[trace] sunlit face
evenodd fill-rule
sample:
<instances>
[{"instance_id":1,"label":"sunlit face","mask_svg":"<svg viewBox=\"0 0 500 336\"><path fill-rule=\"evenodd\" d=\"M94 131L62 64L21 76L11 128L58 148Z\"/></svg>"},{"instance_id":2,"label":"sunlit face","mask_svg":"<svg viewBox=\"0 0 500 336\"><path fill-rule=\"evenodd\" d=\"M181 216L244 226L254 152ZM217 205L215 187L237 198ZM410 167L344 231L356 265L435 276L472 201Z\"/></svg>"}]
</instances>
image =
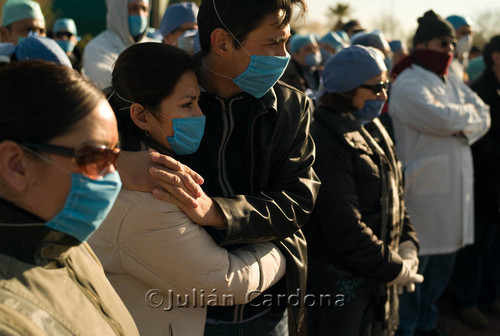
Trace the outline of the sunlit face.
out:
<instances>
[{"instance_id":1,"label":"sunlit face","mask_svg":"<svg viewBox=\"0 0 500 336\"><path fill-rule=\"evenodd\" d=\"M33 173L30 189L28 190L37 201L38 215L46 220L53 218L57 213L61 211L64 205L71 188L71 177L70 173L83 173L74 158L67 157L54 154L40 153L53 163L37 158L30 160L32 166L30 169ZM67 134L51 139L48 144L72 148L76 148L86 144L99 146L104 145L111 148L117 147L118 141L118 134L115 116L107 101L103 99L99 103L92 111L92 112L72 126L72 130ZM109 172L115 171L115 167L111 166Z\"/></svg>"},{"instance_id":2,"label":"sunlit face","mask_svg":"<svg viewBox=\"0 0 500 336\"><path fill-rule=\"evenodd\" d=\"M131 16L139 16L148 17L149 15L149 6L147 2L141 1L133 1L128 3L128 15Z\"/></svg>"},{"instance_id":3,"label":"sunlit face","mask_svg":"<svg viewBox=\"0 0 500 336\"><path fill-rule=\"evenodd\" d=\"M282 28L277 27L276 23L281 16L279 12L269 16L254 30L250 32L242 43L244 49L240 47L234 52L236 59L232 60L234 65L230 67L234 70L232 76L234 78L241 74L248 66L250 62L250 55L279 56L286 56L287 53L285 45L290 36L290 29L289 25Z\"/></svg>"},{"instance_id":4,"label":"sunlit face","mask_svg":"<svg viewBox=\"0 0 500 336\"><path fill-rule=\"evenodd\" d=\"M2 27L1 29L2 41L4 42L11 43L17 46L19 38L26 38L30 32L35 33L45 38L46 34L45 21L29 18L17 21L13 22L7 27Z\"/></svg>"},{"instance_id":5,"label":"sunlit face","mask_svg":"<svg viewBox=\"0 0 500 336\"><path fill-rule=\"evenodd\" d=\"M427 43L422 43L417 46L417 49L425 49L434 51L446 54L452 54L454 50L456 42L454 39L448 36L442 36L444 37L434 38L426 42Z\"/></svg>"},{"instance_id":6,"label":"sunlit face","mask_svg":"<svg viewBox=\"0 0 500 336\"><path fill-rule=\"evenodd\" d=\"M195 30L199 29L197 23L193 22L187 22L178 27L170 33L164 36L163 43L171 45L176 46L179 38L182 34L188 30Z\"/></svg>"},{"instance_id":7,"label":"sunlit face","mask_svg":"<svg viewBox=\"0 0 500 336\"><path fill-rule=\"evenodd\" d=\"M473 33L471 26L467 25L462 25L455 31L457 40L464 36L472 35Z\"/></svg>"},{"instance_id":8,"label":"sunlit face","mask_svg":"<svg viewBox=\"0 0 500 336\"><path fill-rule=\"evenodd\" d=\"M318 43L314 42L306 45L301 48L295 53L290 56L296 61L296 62L302 66L306 67L306 58L308 55L315 54L319 53L320 51Z\"/></svg>"},{"instance_id":9,"label":"sunlit face","mask_svg":"<svg viewBox=\"0 0 500 336\"><path fill-rule=\"evenodd\" d=\"M74 35L70 32L66 30L61 30L59 31L54 33L53 39L57 41L58 40L67 41L71 41L75 46L77 43L77 39L75 35Z\"/></svg>"},{"instance_id":10,"label":"sunlit face","mask_svg":"<svg viewBox=\"0 0 500 336\"><path fill-rule=\"evenodd\" d=\"M171 146L165 136L174 136L173 122L172 119L194 117L202 116L203 114L198 104L200 92L195 73L190 71L182 75L172 93L161 102L160 109L157 114L150 112L146 114L147 124L147 129L153 139L171 150Z\"/></svg>"},{"instance_id":11,"label":"sunlit face","mask_svg":"<svg viewBox=\"0 0 500 336\"><path fill-rule=\"evenodd\" d=\"M378 95L370 89L362 87L358 87L352 101L353 106L358 110L363 108L365 104L365 101L370 100L382 100L386 101L388 96L387 97L387 92L384 88L382 90L379 95ZM362 84L373 85L378 83L387 81L387 71L383 71L382 73L375 77Z\"/></svg>"}]
</instances>

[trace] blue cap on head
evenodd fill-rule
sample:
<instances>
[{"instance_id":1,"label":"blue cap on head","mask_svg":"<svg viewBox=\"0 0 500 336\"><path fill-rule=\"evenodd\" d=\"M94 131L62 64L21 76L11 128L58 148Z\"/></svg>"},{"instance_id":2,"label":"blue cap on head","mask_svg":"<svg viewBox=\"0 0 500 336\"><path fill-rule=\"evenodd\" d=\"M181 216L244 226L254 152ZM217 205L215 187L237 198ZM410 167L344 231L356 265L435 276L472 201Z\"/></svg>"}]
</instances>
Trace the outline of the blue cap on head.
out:
<instances>
[{"instance_id":1,"label":"blue cap on head","mask_svg":"<svg viewBox=\"0 0 500 336\"><path fill-rule=\"evenodd\" d=\"M2 9L2 21L1 26L7 26L14 22L21 20L30 18L45 21L44 17L39 4L37 2L29 0L8 0L4 5Z\"/></svg>"},{"instance_id":2,"label":"blue cap on head","mask_svg":"<svg viewBox=\"0 0 500 336\"><path fill-rule=\"evenodd\" d=\"M337 51L339 51L344 48L347 47L347 43L341 39L341 38L338 34L331 32L329 32L320 39L318 42L327 44L333 47Z\"/></svg>"},{"instance_id":3,"label":"blue cap on head","mask_svg":"<svg viewBox=\"0 0 500 336\"><path fill-rule=\"evenodd\" d=\"M362 45L368 47L373 47L380 50L385 53L390 48L388 43L385 37L382 32L376 30L370 33L364 32L360 32L352 36L351 41L351 45Z\"/></svg>"},{"instance_id":4,"label":"blue cap on head","mask_svg":"<svg viewBox=\"0 0 500 336\"><path fill-rule=\"evenodd\" d=\"M309 44L316 42L316 37L312 34L307 35L303 35L295 34L290 38L289 47L289 51L290 53L294 53L298 52L301 48Z\"/></svg>"},{"instance_id":5,"label":"blue cap on head","mask_svg":"<svg viewBox=\"0 0 500 336\"><path fill-rule=\"evenodd\" d=\"M77 36L77 30L76 25L74 20L70 18L60 18L54 22L53 29L52 29L54 34L60 31L67 31L74 35L77 39L77 41L80 41L81 37Z\"/></svg>"},{"instance_id":6,"label":"blue cap on head","mask_svg":"<svg viewBox=\"0 0 500 336\"><path fill-rule=\"evenodd\" d=\"M455 31L459 28L464 25L472 26L472 22L469 18L462 16L454 15L452 15L446 18L446 20L450 23L451 23L455 30Z\"/></svg>"},{"instance_id":7,"label":"blue cap on head","mask_svg":"<svg viewBox=\"0 0 500 336\"><path fill-rule=\"evenodd\" d=\"M16 47L14 53L17 59L21 61L30 60L42 60L52 62L72 68L71 62L66 54L56 42L49 38L41 37L36 35L32 35L20 42Z\"/></svg>"},{"instance_id":8,"label":"blue cap on head","mask_svg":"<svg viewBox=\"0 0 500 336\"><path fill-rule=\"evenodd\" d=\"M357 45L342 49L329 58L324 67L321 78L323 86L327 92L338 93L342 93L347 92L356 88L367 81L378 75L383 71L387 71L382 54L377 50L373 48Z\"/></svg>"},{"instance_id":9,"label":"blue cap on head","mask_svg":"<svg viewBox=\"0 0 500 336\"><path fill-rule=\"evenodd\" d=\"M163 36L166 36L180 26L186 23L197 22L197 17L199 9L195 3L191 2L182 2L184 3L179 3L168 6L164 14L160 24L160 30Z\"/></svg>"},{"instance_id":10,"label":"blue cap on head","mask_svg":"<svg viewBox=\"0 0 500 336\"><path fill-rule=\"evenodd\" d=\"M406 50L407 48L406 43L400 40L394 40L389 42L389 45L393 53L395 53L401 50Z\"/></svg>"}]
</instances>

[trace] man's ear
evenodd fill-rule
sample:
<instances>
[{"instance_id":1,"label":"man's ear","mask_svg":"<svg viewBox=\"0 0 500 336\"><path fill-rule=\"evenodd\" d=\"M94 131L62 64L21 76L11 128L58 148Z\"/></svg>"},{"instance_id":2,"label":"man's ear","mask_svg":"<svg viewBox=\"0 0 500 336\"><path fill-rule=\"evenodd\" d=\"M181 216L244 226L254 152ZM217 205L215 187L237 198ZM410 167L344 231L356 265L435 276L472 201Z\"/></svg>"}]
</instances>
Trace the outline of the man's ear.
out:
<instances>
[{"instance_id":1,"label":"man's ear","mask_svg":"<svg viewBox=\"0 0 500 336\"><path fill-rule=\"evenodd\" d=\"M149 131L150 125L148 121L152 116L148 112L141 104L137 103L133 103L130 107L130 116L135 125L141 129L145 131Z\"/></svg>"},{"instance_id":2,"label":"man's ear","mask_svg":"<svg viewBox=\"0 0 500 336\"><path fill-rule=\"evenodd\" d=\"M25 151L18 143L8 140L0 143L0 175L7 185L11 187L14 191L19 192L26 190L29 184L27 170L28 159Z\"/></svg>"},{"instance_id":3,"label":"man's ear","mask_svg":"<svg viewBox=\"0 0 500 336\"><path fill-rule=\"evenodd\" d=\"M221 57L226 58L231 54L234 49L233 44L233 37L225 30L221 28L216 28L211 34L211 48L215 53Z\"/></svg>"}]
</instances>

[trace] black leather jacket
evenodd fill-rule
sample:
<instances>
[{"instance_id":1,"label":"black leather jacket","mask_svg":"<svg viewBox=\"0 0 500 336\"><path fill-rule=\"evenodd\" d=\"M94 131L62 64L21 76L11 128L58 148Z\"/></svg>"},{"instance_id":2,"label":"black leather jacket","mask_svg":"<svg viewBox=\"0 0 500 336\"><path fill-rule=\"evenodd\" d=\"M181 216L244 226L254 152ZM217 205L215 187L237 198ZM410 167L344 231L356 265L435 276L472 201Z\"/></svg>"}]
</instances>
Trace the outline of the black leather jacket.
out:
<instances>
[{"instance_id":1,"label":"black leather jacket","mask_svg":"<svg viewBox=\"0 0 500 336\"><path fill-rule=\"evenodd\" d=\"M207 182L202 186L220 207L227 221L227 228L222 245L269 241L274 241L287 259L286 283L288 294L296 294L298 288L304 296L307 273L307 256L306 241L300 229L307 221L312 211L320 184L312 168L315 155L315 146L309 132L311 118L310 101L299 91L283 83L279 82L259 100L245 93L227 101L205 92L201 95L200 106L207 118L204 137L199 149L195 154L181 158L183 162L201 174ZM291 334L302 329L304 306L289 310L289 317L296 327Z\"/></svg>"}]
</instances>

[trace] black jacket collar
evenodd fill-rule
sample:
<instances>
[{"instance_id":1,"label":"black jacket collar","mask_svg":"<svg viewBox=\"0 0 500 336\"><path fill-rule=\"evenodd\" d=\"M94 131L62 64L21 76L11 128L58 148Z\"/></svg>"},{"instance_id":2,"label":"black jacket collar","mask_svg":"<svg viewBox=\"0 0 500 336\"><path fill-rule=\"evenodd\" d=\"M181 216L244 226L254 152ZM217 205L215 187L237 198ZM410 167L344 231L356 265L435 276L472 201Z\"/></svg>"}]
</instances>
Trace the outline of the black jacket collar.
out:
<instances>
[{"instance_id":1,"label":"black jacket collar","mask_svg":"<svg viewBox=\"0 0 500 336\"><path fill-rule=\"evenodd\" d=\"M43 225L44 220L33 214L7 201L0 198L0 223L5 224L14 224L11 226L0 226L0 253L11 256L25 262L34 264L36 255L40 248L46 243L55 242L61 245L71 247L80 243L74 238L57 231L52 230ZM35 226L24 226L20 225L16 226L15 224L42 224Z\"/></svg>"}]
</instances>

